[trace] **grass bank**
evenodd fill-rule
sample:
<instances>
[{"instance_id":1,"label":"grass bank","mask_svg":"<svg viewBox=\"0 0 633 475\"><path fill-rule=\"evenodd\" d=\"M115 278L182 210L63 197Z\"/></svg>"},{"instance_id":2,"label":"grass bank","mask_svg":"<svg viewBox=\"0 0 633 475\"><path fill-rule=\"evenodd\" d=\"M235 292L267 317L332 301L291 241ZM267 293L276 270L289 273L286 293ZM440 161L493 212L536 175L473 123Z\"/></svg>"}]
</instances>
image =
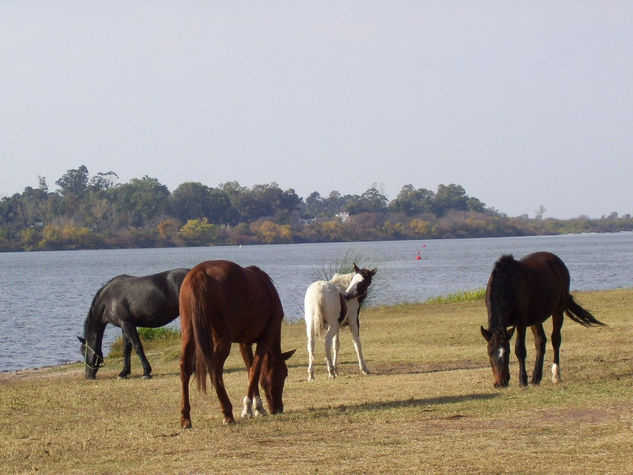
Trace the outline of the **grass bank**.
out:
<instances>
[{"instance_id":1,"label":"grass bank","mask_svg":"<svg viewBox=\"0 0 633 475\"><path fill-rule=\"evenodd\" d=\"M95 381L85 381L80 365L0 375L0 471L5 472L266 472L304 473L327 472L467 471L484 472L632 472L631 439L633 428L633 290L575 293L577 301L609 326L586 329L566 319L561 356L563 383L554 386L547 378L540 386L522 389L517 386L517 363L512 357L510 388L494 390L484 342L478 328L487 321L483 300L461 299L366 309L361 315L361 337L371 376L360 375L349 333L342 332L340 378L327 380L322 344L317 349L316 381L307 382L305 336L302 322L283 326L283 349L298 348L290 363L284 399L286 414L242 421L231 427L224 427L215 394L201 395L192 390L192 430L179 429L178 341L167 339L147 349L155 378L142 381L139 360L134 356L132 377L122 382L116 379L122 361L110 357ZM236 347L227 362L225 378L237 417L247 378ZM528 335L528 365L533 365L534 349ZM545 365L551 365L551 349L548 345Z\"/></svg>"}]
</instances>

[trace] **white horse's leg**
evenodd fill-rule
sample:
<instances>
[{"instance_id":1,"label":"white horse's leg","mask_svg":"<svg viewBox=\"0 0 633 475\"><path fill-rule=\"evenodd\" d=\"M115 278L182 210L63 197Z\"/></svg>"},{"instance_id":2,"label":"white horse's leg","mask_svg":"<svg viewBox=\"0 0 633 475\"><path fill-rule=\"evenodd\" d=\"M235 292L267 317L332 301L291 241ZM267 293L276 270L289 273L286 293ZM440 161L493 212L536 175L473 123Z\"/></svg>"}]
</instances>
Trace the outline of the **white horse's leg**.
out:
<instances>
[{"instance_id":1,"label":"white horse's leg","mask_svg":"<svg viewBox=\"0 0 633 475\"><path fill-rule=\"evenodd\" d=\"M308 381L312 381L314 378L314 370L313 366L315 345L315 337L313 333L311 325L307 327L307 332L308 340L307 345L309 362L308 363Z\"/></svg>"},{"instance_id":2,"label":"white horse's leg","mask_svg":"<svg viewBox=\"0 0 633 475\"><path fill-rule=\"evenodd\" d=\"M340 347L340 345L339 332L337 331L333 338L333 371L336 377L338 375L337 367L338 363L338 355Z\"/></svg>"},{"instance_id":3,"label":"white horse's leg","mask_svg":"<svg viewBox=\"0 0 633 475\"><path fill-rule=\"evenodd\" d=\"M329 378L335 378L336 374L332 359L332 344L334 337L338 332L338 324L334 324L329 327L325 337L325 348L326 360Z\"/></svg>"},{"instance_id":4,"label":"white horse's leg","mask_svg":"<svg viewBox=\"0 0 633 475\"><path fill-rule=\"evenodd\" d=\"M349 326L355 349L358 357L359 365L360 369L363 374L369 374L369 371L366 365L362 352L362 348L359 336L358 320L353 318L349 321Z\"/></svg>"}]
</instances>

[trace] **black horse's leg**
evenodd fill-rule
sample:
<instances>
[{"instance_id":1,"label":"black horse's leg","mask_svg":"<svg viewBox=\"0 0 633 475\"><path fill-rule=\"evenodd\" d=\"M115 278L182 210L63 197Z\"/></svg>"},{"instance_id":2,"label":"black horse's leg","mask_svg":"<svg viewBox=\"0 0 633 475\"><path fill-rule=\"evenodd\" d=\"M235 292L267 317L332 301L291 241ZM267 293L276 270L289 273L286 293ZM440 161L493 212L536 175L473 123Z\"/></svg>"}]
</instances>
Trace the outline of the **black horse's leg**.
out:
<instances>
[{"instance_id":1,"label":"black horse's leg","mask_svg":"<svg viewBox=\"0 0 633 475\"><path fill-rule=\"evenodd\" d=\"M123 368L118 377L120 379L125 379L131 372L131 356L132 344L130 340L126 335L125 332L122 332L123 348L124 357Z\"/></svg>"},{"instance_id":2,"label":"black horse's leg","mask_svg":"<svg viewBox=\"0 0 633 475\"><path fill-rule=\"evenodd\" d=\"M517 326L517 335L515 345L515 353L517 358L519 362L519 381L522 386L527 386L527 374L525 364L527 353L525 344L526 328L527 327Z\"/></svg>"},{"instance_id":3,"label":"black horse's leg","mask_svg":"<svg viewBox=\"0 0 633 475\"><path fill-rule=\"evenodd\" d=\"M538 323L531 327L534 337L536 356L534 370L531 381L531 384L540 384L542 377L543 365L547 339L542 323Z\"/></svg>"},{"instance_id":4,"label":"black horse's leg","mask_svg":"<svg viewBox=\"0 0 633 475\"><path fill-rule=\"evenodd\" d=\"M558 383L561 381L560 364L560 348L562 340L561 331L563 325L564 315L563 310L554 314L552 318L553 320L553 329L551 337L554 354L552 369L552 379L553 383Z\"/></svg>"},{"instance_id":5,"label":"black horse's leg","mask_svg":"<svg viewBox=\"0 0 633 475\"><path fill-rule=\"evenodd\" d=\"M232 411L232 405L226 391L223 379L223 369L225 361L229 354L231 346L230 340L228 343L224 342L216 342L215 347L215 366L209 370L211 380L215 388L217 396L220 402L225 424L231 424L235 423Z\"/></svg>"},{"instance_id":6,"label":"black horse's leg","mask_svg":"<svg viewBox=\"0 0 633 475\"><path fill-rule=\"evenodd\" d=\"M152 369L145 355L137 330L135 325L130 324L126 323L121 326L123 331L127 336L127 337L131 342L141 362L143 369L143 378L147 379L151 378L151 373Z\"/></svg>"}]
</instances>

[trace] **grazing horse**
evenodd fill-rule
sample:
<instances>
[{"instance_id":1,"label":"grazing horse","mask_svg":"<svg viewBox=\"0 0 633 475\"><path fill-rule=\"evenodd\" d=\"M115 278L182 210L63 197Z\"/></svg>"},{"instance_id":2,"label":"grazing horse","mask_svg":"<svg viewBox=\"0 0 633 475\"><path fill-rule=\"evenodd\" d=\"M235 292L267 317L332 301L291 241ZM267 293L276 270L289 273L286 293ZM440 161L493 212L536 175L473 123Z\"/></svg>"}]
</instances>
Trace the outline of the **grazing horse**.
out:
<instances>
[{"instance_id":1,"label":"grazing horse","mask_svg":"<svg viewBox=\"0 0 633 475\"><path fill-rule=\"evenodd\" d=\"M242 418L265 414L258 388L258 382L264 390L270 412L274 414L283 412L282 392L288 372L285 361L291 357L295 350L281 353L281 326L284 314L281 302L271 279L264 271L254 266L244 268L232 262L219 260L202 262L192 269L183 282L180 294L181 327L182 335L182 354L180 362L180 374L182 389L181 424L183 428L191 428L189 393L189 380L195 366L196 377L199 390L206 392L206 376L207 370L221 405L225 425L235 423L232 411L232 406L225 388L223 378L223 367L233 343L239 343L241 354L248 371L249 383L247 393L243 400ZM253 356L252 345L256 343L256 350Z\"/></svg>"},{"instance_id":2,"label":"grazing horse","mask_svg":"<svg viewBox=\"0 0 633 475\"><path fill-rule=\"evenodd\" d=\"M586 310L576 303L569 292L570 280L569 271L560 258L550 252L536 252L517 261L510 255L504 255L495 264L486 288L486 304L488 312L488 330L481 326L481 333L488 343L487 347L494 377L494 387L507 386L510 378L509 367L510 340L516 328L515 354L519 361L519 381L522 386L527 386L527 374L525 366L526 353L525 339L527 327L531 327L535 340L536 358L531 384L537 384L541 382L546 343L547 339L543 327L543 322L551 315L553 319L552 344L554 352L554 360L552 368L552 379L554 383L560 382L560 360L561 330L564 314L583 326L604 325Z\"/></svg>"},{"instance_id":3,"label":"grazing horse","mask_svg":"<svg viewBox=\"0 0 633 475\"><path fill-rule=\"evenodd\" d=\"M367 295L368 289L377 270L360 269L354 263L354 272L347 274L337 274L329 281L317 281L312 283L306 291L304 303L309 358L308 373L308 381L314 380L313 358L314 360L315 337L320 336L327 330L325 337L325 352L329 377L334 379L337 375L337 362L340 345L339 338L339 328L348 325L350 330L358 358L360 370L364 374L370 374L363 357L359 333L359 314L362 303Z\"/></svg>"},{"instance_id":4,"label":"grazing horse","mask_svg":"<svg viewBox=\"0 0 633 475\"><path fill-rule=\"evenodd\" d=\"M178 296L180 287L189 269L182 268L140 277L121 275L113 278L96 293L84 324L84 337L78 337L81 343L81 352L84 359L86 379L95 379L99 367L103 365L102 340L105 327L109 323L122 329L124 348L124 362L123 369L118 377L125 378L130 374L130 364L131 350L133 346L141 361L143 368L143 378L151 378L151 367L146 357L136 327L161 327L174 320L179 314Z\"/></svg>"}]
</instances>

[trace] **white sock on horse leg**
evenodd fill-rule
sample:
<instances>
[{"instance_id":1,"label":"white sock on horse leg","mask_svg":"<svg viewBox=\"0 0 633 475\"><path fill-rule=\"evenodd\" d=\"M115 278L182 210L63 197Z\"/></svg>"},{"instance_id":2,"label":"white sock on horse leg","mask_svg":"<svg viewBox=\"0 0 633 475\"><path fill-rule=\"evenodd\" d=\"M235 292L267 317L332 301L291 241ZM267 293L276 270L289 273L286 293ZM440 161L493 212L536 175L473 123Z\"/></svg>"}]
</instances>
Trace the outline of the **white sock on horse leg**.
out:
<instances>
[{"instance_id":1,"label":"white sock on horse leg","mask_svg":"<svg viewBox=\"0 0 633 475\"><path fill-rule=\"evenodd\" d=\"M246 395L243 399L243 406L242 415L241 413L242 418L248 418L253 417L252 406L252 400L247 396Z\"/></svg>"}]
</instances>

